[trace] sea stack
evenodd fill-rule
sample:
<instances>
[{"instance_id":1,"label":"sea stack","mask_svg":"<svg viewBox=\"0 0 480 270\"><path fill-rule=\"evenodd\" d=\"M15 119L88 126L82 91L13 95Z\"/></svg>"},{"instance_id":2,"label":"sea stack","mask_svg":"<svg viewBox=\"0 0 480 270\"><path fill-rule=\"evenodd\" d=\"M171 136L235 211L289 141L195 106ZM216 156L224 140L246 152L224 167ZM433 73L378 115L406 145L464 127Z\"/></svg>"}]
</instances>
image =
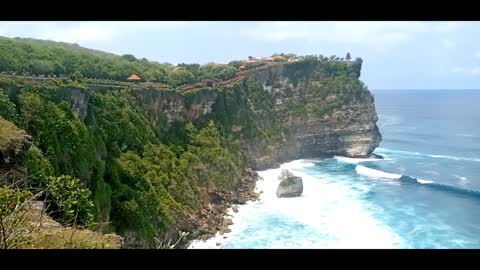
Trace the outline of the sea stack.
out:
<instances>
[{"instance_id":1,"label":"sea stack","mask_svg":"<svg viewBox=\"0 0 480 270\"><path fill-rule=\"evenodd\" d=\"M277 197L281 198L282 197L296 197L301 195L303 191L303 185L302 178L294 175L289 171L287 170L283 170L279 177L280 182L276 192Z\"/></svg>"}]
</instances>

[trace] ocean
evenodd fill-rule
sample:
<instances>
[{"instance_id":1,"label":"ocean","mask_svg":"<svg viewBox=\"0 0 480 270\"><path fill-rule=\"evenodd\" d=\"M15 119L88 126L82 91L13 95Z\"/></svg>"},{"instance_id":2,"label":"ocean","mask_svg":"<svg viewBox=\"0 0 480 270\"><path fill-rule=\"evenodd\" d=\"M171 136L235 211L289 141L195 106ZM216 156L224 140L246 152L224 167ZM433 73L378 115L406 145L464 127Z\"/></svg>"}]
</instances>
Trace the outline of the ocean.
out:
<instances>
[{"instance_id":1,"label":"ocean","mask_svg":"<svg viewBox=\"0 0 480 270\"><path fill-rule=\"evenodd\" d=\"M327 159L296 160L281 165L281 169L273 169L258 172L263 179L257 181L257 191L262 191L259 201L240 206L237 214L230 210L234 224L230 226L231 233L216 236L206 241L195 241L189 248L257 249L280 248L347 248L361 249L392 248L425 249L464 248L480 248L480 91L468 90L373 90L376 109L379 119L378 124L383 140L374 153L381 155L384 159L369 158L357 159L338 157ZM304 191L301 197L291 198L277 198L275 192L278 185L277 178L283 167L303 178Z\"/></svg>"}]
</instances>

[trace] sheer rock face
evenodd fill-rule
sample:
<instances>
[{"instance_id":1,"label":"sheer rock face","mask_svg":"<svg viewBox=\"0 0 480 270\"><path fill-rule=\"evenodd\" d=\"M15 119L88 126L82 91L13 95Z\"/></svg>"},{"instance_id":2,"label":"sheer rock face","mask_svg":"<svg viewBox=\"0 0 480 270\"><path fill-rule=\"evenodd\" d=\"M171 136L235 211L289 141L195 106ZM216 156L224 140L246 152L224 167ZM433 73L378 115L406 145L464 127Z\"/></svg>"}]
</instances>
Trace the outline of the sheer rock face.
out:
<instances>
[{"instance_id":1,"label":"sheer rock face","mask_svg":"<svg viewBox=\"0 0 480 270\"><path fill-rule=\"evenodd\" d=\"M336 155L351 157L368 157L379 144L381 140L381 136L376 125L377 118L373 103L365 103L345 106L329 115L323 118L318 118L308 119L303 122L292 123L293 131L289 137L289 141L279 149L278 156L280 162L298 158L330 157Z\"/></svg>"},{"instance_id":2,"label":"sheer rock face","mask_svg":"<svg viewBox=\"0 0 480 270\"><path fill-rule=\"evenodd\" d=\"M282 116L282 130L285 134L283 142L273 145L272 154L269 155L253 150L252 154L254 161L253 167L260 169L275 167L280 163L300 158L330 157L337 155L352 157L368 157L379 144L382 138L376 123L378 119L375 109L373 97L367 89L358 90L364 93L358 97L353 93L350 101L328 113L319 116L305 111L294 113L293 111L308 106L308 103L324 106L337 99L335 93L321 98L314 96L312 88L316 87L322 91L322 80L300 79L295 85L285 74L281 65L270 69L261 70L255 73L255 77L274 100L274 110L277 116ZM260 149L261 142L255 142L251 149Z\"/></svg>"},{"instance_id":3,"label":"sheer rock face","mask_svg":"<svg viewBox=\"0 0 480 270\"><path fill-rule=\"evenodd\" d=\"M381 142L381 135L376 124L377 120L373 97L369 91L357 86L348 102L322 115L307 112L308 104L316 104L321 108L338 99L334 93L324 97L317 97L314 91L320 92L324 91L324 79L318 78L300 78L294 83L285 70L285 66L280 64L257 70L248 75L245 80L240 82L240 89L246 89L247 80L253 79L262 86L263 90L271 101L269 108L255 105L255 97L242 92L235 101L237 118L228 120L232 122L231 134L240 134L240 151L244 152L250 160L249 166L255 169L264 169L277 167L280 163L299 158L330 157L336 155L351 157L368 157ZM191 122L204 123L209 119L219 119L215 107L217 102L222 98L218 89L203 90L189 96L173 91L162 91L147 89L140 89L131 93L139 101L152 125L160 132L172 127L179 123ZM247 137L245 132L246 128L244 123L237 123L242 118L247 119L260 130L267 130L276 126L283 139L274 141L259 137ZM358 78L351 78L349 82L358 82ZM265 152L266 148L270 148L269 152Z\"/></svg>"},{"instance_id":4,"label":"sheer rock face","mask_svg":"<svg viewBox=\"0 0 480 270\"><path fill-rule=\"evenodd\" d=\"M204 124L210 119L219 120L220 116L216 110L217 103L225 99L220 92L231 91L243 92L234 95L235 108L227 107L231 114L233 110L237 118L229 119L231 123L230 134L238 135L239 151L245 153L249 160L249 166L258 170L277 167L280 163L300 158L330 157L337 155L352 157L368 157L379 144L382 138L376 124L377 120L373 97L369 91L358 84L358 77L349 77L347 85L335 85L341 90L329 91L328 81L336 76L315 75L322 73L314 70L311 76L292 77L288 64L275 64L247 74L237 90L224 90L230 87L205 89L184 94L171 90L152 89L147 87L136 86L128 89L154 128L161 134L171 129L176 129L188 122ZM96 85L89 85L86 90L66 89L60 93L60 98L67 101L75 113L83 120L88 113L89 91L98 91L103 92L114 91L119 89L103 89ZM267 105L258 105L255 100L259 96L253 96L245 91L248 79L253 79L262 87L263 91L271 102ZM339 100L338 91L347 93L349 100L324 113L313 113L307 109L313 105L323 109ZM275 127L281 139L272 140L258 135L251 136L247 134L253 126L262 132ZM250 127L238 119L248 119ZM300 73L305 72L299 68Z\"/></svg>"}]
</instances>

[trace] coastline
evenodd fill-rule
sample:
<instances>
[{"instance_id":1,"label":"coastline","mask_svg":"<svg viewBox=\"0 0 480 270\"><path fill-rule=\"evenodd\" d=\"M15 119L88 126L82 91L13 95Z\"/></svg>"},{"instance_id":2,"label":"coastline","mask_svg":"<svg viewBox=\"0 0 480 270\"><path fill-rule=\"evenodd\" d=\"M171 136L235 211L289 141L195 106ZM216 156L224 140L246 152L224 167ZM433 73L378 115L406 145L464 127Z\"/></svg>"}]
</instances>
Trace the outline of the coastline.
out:
<instances>
[{"instance_id":1,"label":"coastline","mask_svg":"<svg viewBox=\"0 0 480 270\"><path fill-rule=\"evenodd\" d=\"M188 222L192 232L187 238L179 244L178 248L188 249L194 243L205 241L215 238L221 238L226 237L232 230L228 227L233 224L232 220L235 214L239 212L238 208L259 200L260 193L256 192L257 183L261 178L255 170L247 169L245 175L239 179L232 191L218 190L208 192L204 195L206 199L203 205L194 215L190 217Z\"/></svg>"},{"instance_id":2,"label":"coastline","mask_svg":"<svg viewBox=\"0 0 480 270\"><path fill-rule=\"evenodd\" d=\"M188 244L187 249L222 249L245 245L245 239L250 239L250 234L258 235L259 239L265 239L280 232L282 239L273 240L272 248L361 248L365 246L366 236L361 233L361 229L344 226L352 216L360 221L360 227L371 228L376 236L366 247L371 248L394 248L400 241L397 235L393 233L372 216L368 210L354 195L356 191L347 185L332 184L328 182L316 181L314 176L304 173L304 169L313 166L318 159L300 159L282 163L279 167L258 171L259 178L256 182L255 191L260 194L258 200L250 201L238 207L238 211L234 212L232 207L226 209L225 217L232 221L225 233L218 232L206 239L196 239ZM278 177L283 169L287 169L296 175L302 177L304 184L307 188L301 196L292 198L277 198L275 191L279 185ZM269 229L259 228L257 222L272 214L284 216L278 220L282 223ZM298 232L290 228L288 232L276 230L280 227L293 225L302 223L301 227L309 229ZM328 233L340 239L332 242L316 240L322 239L324 233ZM321 209L320 214L312 214L304 205L317 205ZM311 235L315 241L308 240L297 242L289 238L294 235L306 240L307 235ZM338 201L346 201L339 205ZM236 239L234 244L230 239Z\"/></svg>"},{"instance_id":3,"label":"coastline","mask_svg":"<svg viewBox=\"0 0 480 270\"><path fill-rule=\"evenodd\" d=\"M250 224L243 222L238 222L245 216L249 214L251 210L258 207L271 197L276 197L276 194L265 194L264 191L272 189L267 185L279 185L268 180L264 176L273 174L277 177L283 169L289 169L289 170L306 166L308 163L313 164L311 159L299 159L282 163L279 166L263 170L255 171L257 178L250 187L252 192L256 194L256 198L248 199L244 204L232 204L225 207L222 218L230 221L224 230L217 231L213 234L205 235L192 239L188 243L184 248L191 249L215 249L222 248L223 242L227 239L240 232ZM243 196L240 193L239 196Z\"/></svg>"}]
</instances>

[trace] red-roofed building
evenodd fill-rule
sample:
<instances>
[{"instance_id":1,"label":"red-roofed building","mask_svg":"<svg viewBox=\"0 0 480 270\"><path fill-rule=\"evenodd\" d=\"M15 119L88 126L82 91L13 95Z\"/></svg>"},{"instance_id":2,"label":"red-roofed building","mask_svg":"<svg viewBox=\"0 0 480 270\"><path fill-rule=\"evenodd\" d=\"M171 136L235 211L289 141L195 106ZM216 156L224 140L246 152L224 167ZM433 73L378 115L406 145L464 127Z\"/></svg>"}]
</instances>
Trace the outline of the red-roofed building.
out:
<instances>
[{"instance_id":1,"label":"red-roofed building","mask_svg":"<svg viewBox=\"0 0 480 270\"><path fill-rule=\"evenodd\" d=\"M142 79L141 78L134 74L131 75L131 76L126 79L129 81L134 82L138 82Z\"/></svg>"}]
</instances>

